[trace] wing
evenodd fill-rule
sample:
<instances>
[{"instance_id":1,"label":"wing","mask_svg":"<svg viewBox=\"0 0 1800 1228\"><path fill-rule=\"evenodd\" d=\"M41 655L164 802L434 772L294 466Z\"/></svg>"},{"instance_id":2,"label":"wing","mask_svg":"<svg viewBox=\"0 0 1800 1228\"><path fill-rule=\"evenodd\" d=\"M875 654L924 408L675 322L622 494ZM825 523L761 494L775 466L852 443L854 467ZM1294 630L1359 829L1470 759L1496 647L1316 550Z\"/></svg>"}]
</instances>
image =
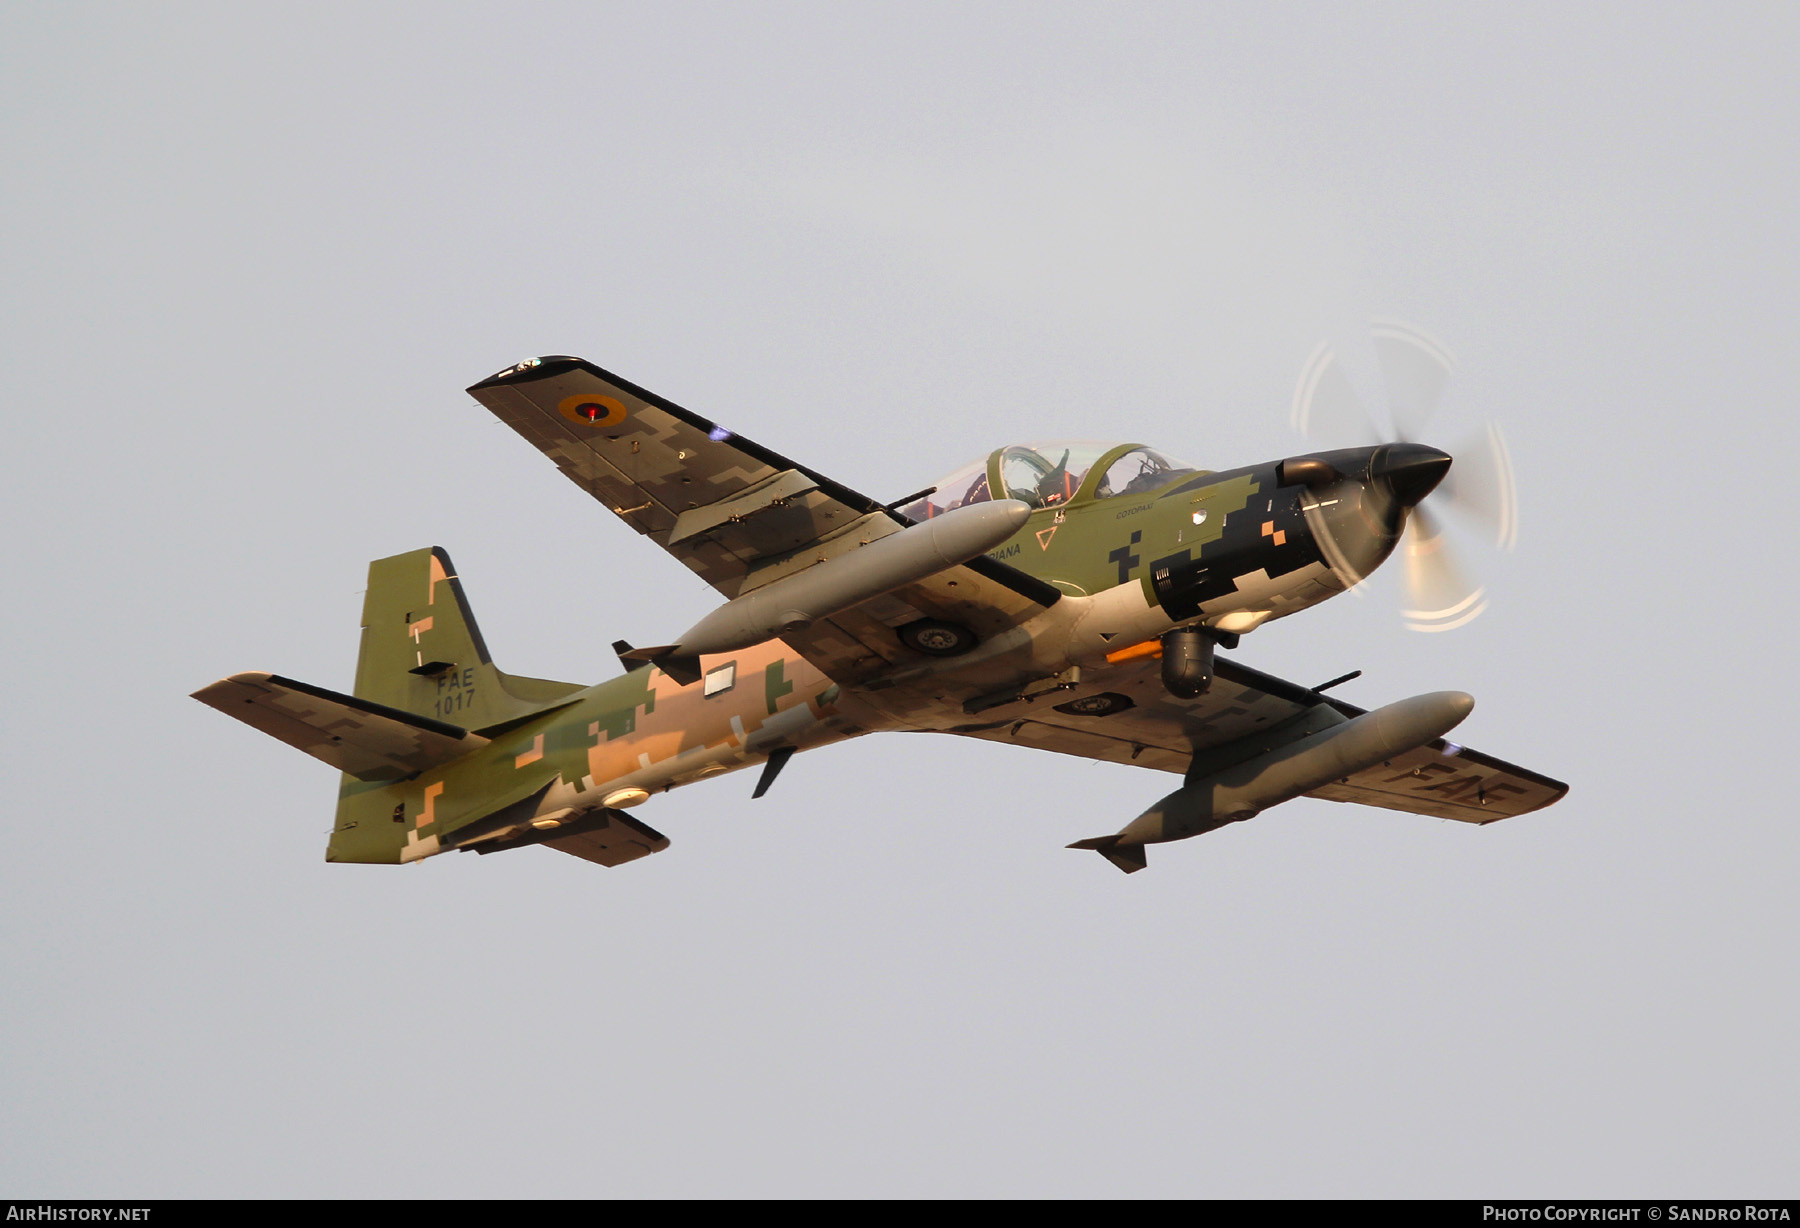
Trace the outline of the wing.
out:
<instances>
[{"instance_id":1,"label":"wing","mask_svg":"<svg viewBox=\"0 0 1800 1228\"><path fill-rule=\"evenodd\" d=\"M768 562L870 519L885 526L894 519L876 502L582 360L550 356L520 364L469 388L471 395L556 463L564 474L639 532L652 538L727 598L743 592L745 579Z\"/></svg>"},{"instance_id":2,"label":"wing","mask_svg":"<svg viewBox=\"0 0 1800 1228\"><path fill-rule=\"evenodd\" d=\"M1307 794L1316 798L1369 805L1480 824L1538 810L1560 799L1569 790L1566 784L1477 751L1441 740Z\"/></svg>"},{"instance_id":3,"label":"wing","mask_svg":"<svg viewBox=\"0 0 1800 1228\"><path fill-rule=\"evenodd\" d=\"M340 770L365 781L393 781L445 763L487 744L486 739L445 723L267 673L253 672L234 675L195 692L193 697Z\"/></svg>"},{"instance_id":4,"label":"wing","mask_svg":"<svg viewBox=\"0 0 1800 1228\"><path fill-rule=\"evenodd\" d=\"M1191 701L1174 698L1161 686L1159 661L1146 656L1092 676L1094 680L1058 704L1039 699L1026 716L955 727L950 732L1092 759L1179 773L1222 768L1295 741L1366 710L1220 657L1211 689ZM1306 795L1479 823L1489 822L1545 807L1566 794L1568 785L1442 739Z\"/></svg>"},{"instance_id":5,"label":"wing","mask_svg":"<svg viewBox=\"0 0 1800 1228\"><path fill-rule=\"evenodd\" d=\"M729 599L904 528L910 523L889 508L706 419L576 357L547 357L523 362L469 388L471 395L553 460L565 475ZM917 657L899 643L893 628L927 617L959 622L984 638L1024 621L1059 599L1056 588L983 557L845 612L785 639L808 660L841 684L857 685Z\"/></svg>"}]
</instances>

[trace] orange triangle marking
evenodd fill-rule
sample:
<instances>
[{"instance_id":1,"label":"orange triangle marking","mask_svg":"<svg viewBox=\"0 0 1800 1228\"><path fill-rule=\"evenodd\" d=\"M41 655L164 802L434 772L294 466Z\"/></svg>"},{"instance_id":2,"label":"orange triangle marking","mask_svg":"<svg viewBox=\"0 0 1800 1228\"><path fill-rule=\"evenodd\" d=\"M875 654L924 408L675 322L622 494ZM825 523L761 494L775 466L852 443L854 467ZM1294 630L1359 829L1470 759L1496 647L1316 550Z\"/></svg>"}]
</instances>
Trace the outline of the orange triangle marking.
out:
<instances>
[{"instance_id":1,"label":"orange triangle marking","mask_svg":"<svg viewBox=\"0 0 1800 1228\"><path fill-rule=\"evenodd\" d=\"M1051 540L1060 526L1054 525L1045 529L1037 531L1036 537L1041 550L1047 550Z\"/></svg>"}]
</instances>

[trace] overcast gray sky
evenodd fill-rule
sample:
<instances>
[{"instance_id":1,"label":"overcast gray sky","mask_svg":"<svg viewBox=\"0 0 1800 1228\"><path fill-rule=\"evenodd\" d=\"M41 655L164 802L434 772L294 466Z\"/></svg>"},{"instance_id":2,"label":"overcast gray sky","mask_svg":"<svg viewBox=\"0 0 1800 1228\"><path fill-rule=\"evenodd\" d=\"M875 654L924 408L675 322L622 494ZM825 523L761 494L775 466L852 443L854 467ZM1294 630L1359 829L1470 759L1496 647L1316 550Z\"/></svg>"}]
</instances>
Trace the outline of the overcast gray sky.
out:
<instances>
[{"instance_id":1,"label":"overcast gray sky","mask_svg":"<svg viewBox=\"0 0 1800 1228\"><path fill-rule=\"evenodd\" d=\"M0 871L0 1195L1085 1195L1794 1196L1800 1147L1792 705L1794 554L1786 468L1798 444L1800 21L1791 5L509 5L10 5L0 15L0 359L7 434L5 840ZM1426 327L1459 356L1442 441L1485 415L1505 424L1523 500L1518 552L1468 551L1493 600L1485 618L1448 636L1405 633L1391 580L1248 636L1238 659L1309 684L1361 667L1344 697L1368 705L1453 686L1479 700L1459 739L1572 783L1561 805L1487 829L1307 800L1153 855L1130 879L1066 842L1118 828L1168 788L1168 777L951 738L873 737L797 759L762 801L743 773L658 798L643 816L675 841L668 854L613 871L540 850L392 868L325 865L334 773L186 698L215 677L254 667L348 689L366 561L432 543L451 551L498 662L509 671L590 682L617 672L609 641L662 642L710 608L711 591L584 496L460 390L525 355L578 353L870 494L894 499L1004 442L1050 436L1138 438L1215 469L1294 453L1287 405L1311 347L1383 315Z\"/></svg>"}]
</instances>

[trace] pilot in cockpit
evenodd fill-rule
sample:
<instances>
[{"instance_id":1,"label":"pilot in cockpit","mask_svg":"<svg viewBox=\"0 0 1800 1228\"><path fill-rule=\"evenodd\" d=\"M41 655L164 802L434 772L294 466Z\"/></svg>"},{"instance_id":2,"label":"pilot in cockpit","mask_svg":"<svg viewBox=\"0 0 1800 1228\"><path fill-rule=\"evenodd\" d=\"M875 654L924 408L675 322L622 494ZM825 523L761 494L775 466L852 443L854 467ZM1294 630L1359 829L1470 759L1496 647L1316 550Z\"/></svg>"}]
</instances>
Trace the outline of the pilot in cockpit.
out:
<instances>
[{"instance_id":1,"label":"pilot in cockpit","mask_svg":"<svg viewBox=\"0 0 1800 1228\"><path fill-rule=\"evenodd\" d=\"M1052 508L1072 501L1099 462L1108 461L1089 494L1094 500L1151 492L1182 475L1199 471L1145 447L1111 442L1071 441L1031 445L1016 445L1004 448L940 481L937 496L924 498L901 510L901 514L917 522L959 507L1000 497L1019 500L1035 508ZM997 470L998 492L989 476Z\"/></svg>"}]
</instances>

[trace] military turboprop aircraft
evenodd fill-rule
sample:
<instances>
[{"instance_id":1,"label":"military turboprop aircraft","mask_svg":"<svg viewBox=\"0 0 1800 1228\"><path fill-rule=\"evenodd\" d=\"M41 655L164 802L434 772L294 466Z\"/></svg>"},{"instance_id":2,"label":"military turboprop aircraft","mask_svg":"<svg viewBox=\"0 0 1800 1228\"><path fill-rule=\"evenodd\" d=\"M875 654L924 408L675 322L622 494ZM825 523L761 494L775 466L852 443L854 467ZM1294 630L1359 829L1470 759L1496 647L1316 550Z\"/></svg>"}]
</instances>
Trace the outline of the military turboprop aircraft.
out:
<instances>
[{"instance_id":1,"label":"military turboprop aircraft","mask_svg":"<svg viewBox=\"0 0 1800 1228\"><path fill-rule=\"evenodd\" d=\"M370 564L355 685L348 695L267 673L239 673L196 692L194 697L343 771L327 861L401 864L454 849L490 853L539 844L611 867L666 849L670 841L630 812L660 792L757 764L761 798L794 752L883 730L938 731L1177 773L1183 783L1116 832L1075 841L1129 873L1146 866L1145 846L1195 836L1305 794L1482 824L1545 807L1566 793L1566 785L1442 739L1473 707L1462 692L1424 694L1368 712L1328 696L1215 655L1267 621L1295 614L1355 585L1392 553L1411 513L1447 473L1451 456L1414 442L1318 452L1221 472L1203 471L1138 443L1006 446L917 495L882 504L576 357L527 359L468 391L627 524L675 556L726 600L665 646L614 645L626 672L592 686L507 675L493 664L448 555L429 547Z\"/></svg>"}]
</instances>

